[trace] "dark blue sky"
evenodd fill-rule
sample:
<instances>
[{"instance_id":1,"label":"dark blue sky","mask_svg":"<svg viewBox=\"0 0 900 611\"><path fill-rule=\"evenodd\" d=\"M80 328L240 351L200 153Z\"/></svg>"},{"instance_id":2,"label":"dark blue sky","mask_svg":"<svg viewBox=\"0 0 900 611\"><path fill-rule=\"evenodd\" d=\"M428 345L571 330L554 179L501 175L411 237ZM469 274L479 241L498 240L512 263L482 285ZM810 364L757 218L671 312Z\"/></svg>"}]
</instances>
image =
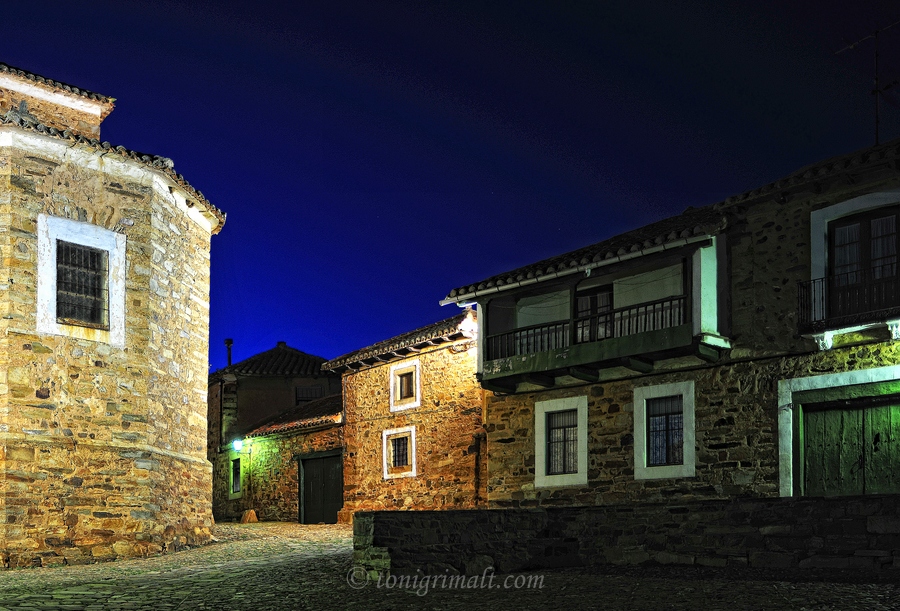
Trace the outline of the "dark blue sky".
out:
<instances>
[{"instance_id":1,"label":"dark blue sky","mask_svg":"<svg viewBox=\"0 0 900 611\"><path fill-rule=\"evenodd\" d=\"M103 125L103 139L138 150L172 157L179 172L229 215L224 231L213 238L211 360L214 369L225 363L224 337L235 338L235 359L243 359L284 340L301 350L331 358L454 314L436 304L451 289L624 231L771 182L804 165L873 144L873 41L836 56L838 49L900 19L897 2L722 0L683 2L430 2L199 2L137 1L56 2L34 0L4 5L0 25L0 61L118 98L117 108ZM880 35L882 83L900 79L900 25ZM900 136L900 108L883 104L881 141Z\"/></svg>"}]
</instances>

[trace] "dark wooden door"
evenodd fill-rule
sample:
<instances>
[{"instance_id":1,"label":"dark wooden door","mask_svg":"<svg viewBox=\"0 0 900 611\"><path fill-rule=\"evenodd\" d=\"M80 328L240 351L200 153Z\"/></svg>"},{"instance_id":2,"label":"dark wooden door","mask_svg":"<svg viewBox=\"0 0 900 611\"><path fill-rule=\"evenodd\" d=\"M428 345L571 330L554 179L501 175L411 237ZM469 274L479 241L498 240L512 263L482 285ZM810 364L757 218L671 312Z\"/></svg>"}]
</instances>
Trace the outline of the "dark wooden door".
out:
<instances>
[{"instance_id":1,"label":"dark wooden door","mask_svg":"<svg viewBox=\"0 0 900 611\"><path fill-rule=\"evenodd\" d=\"M896 472L900 465L897 455L900 445L900 404L868 406L864 404L838 409L804 410L804 494L810 496L830 496L893 493L900 492L900 477Z\"/></svg>"},{"instance_id":2,"label":"dark wooden door","mask_svg":"<svg viewBox=\"0 0 900 611\"><path fill-rule=\"evenodd\" d=\"M311 458L302 460L300 522L305 524L332 523L337 523L337 515L343 504L342 456L337 455L318 458Z\"/></svg>"}]
</instances>

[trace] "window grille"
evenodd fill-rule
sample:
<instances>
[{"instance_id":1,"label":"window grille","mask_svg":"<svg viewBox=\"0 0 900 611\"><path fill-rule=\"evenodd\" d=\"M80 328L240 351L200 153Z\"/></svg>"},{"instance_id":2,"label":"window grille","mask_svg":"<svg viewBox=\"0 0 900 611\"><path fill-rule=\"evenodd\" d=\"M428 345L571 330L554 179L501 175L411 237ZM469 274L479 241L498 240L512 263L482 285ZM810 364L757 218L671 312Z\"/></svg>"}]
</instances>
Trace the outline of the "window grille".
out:
<instances>
[{"instance_id":1,"label":"window grille","mask_svg":"<svg viewBox=\"0 0 900 611\"><path fill-rule=\"evenodd\" d=\"M683 408L681 395L647 399L646 406L648 432L647 437L648 442L647 461L648 466L678 465L683 464Z\"/></svg>"},{"instance_id":2,"label":"window grille","mask_svg":"<svg viewBox=\"0 0 900 611\"><path fill-rule=\"evenodd\" d=\"M408 447L409 441L409 436L403 436L401 437L395 437L391 439L392 455L392 466L396 468L401 467L405 467L409 465Z\"/></svg>"},{"instance_id":3,"label":"window grille","mask_svg":"<svg viewBox=\"0 0 900 611\"><path fill-rule=\"evenodd\" d=\"M566 410L547 413L547 475L554 475L578 473L577 459L578 455L577 432L577 410Z\"/></svg>"},{"instance_id":4,"label":"window grille","mask_svg":"<svg viewBox=\"0 0 900 611\"><path fill-rule=\"evenodd\" d=\"M109 329L108 310L108 253L103 250L57 240L57 275L56 314L58 323Z\"/></svg>"}]
</instances>

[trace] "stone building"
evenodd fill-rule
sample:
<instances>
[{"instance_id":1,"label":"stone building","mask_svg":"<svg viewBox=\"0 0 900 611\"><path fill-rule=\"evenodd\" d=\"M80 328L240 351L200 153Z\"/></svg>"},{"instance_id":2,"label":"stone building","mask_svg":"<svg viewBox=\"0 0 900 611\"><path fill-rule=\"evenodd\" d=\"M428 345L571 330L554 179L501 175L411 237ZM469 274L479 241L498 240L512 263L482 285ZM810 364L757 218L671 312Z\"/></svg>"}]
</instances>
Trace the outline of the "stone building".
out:
<instances>
[{"instance_id":1,"label":"stone building","mask_svg":"<svg viewBox=\"0 0 900 611\"><path fill-rule=\"evenodd\" d=\"M341 521L351 521L353 512L372 509L398 509L402 510L475 508L483 505L486 450L482 425L483 392L475 377L477 327L475 311L469 310L456 316L384 341L327 362L322 368L343 372L344 428L344 507L340 516Z\"/></svg>"},{"instance_id":2,"label":"stone building","mask_svg":"<svg viewBox=\"0 0 900 611\"><path fill-rule=\"evenodd\" d=\"M479 303L481 335L478 370L484 387L495 392L486 405L485 424L490 449L488 499L496 507L604 504L759 496L828 496L900 492L900 397L900 343L900 284L897 280L897 223L900 210L900 145L897 141L803 168L778 182L541 262L453 290L444 302Z\"/></svg>"},{"instance_id":3,"label":"stone building","mask_svg":"<svg viewBox=\"0 0 900 611\"><path fill-rule=\"evenodd\" d=\"M296 489L292 501L284 500L295 509L287 510L284 506L268 504L266 510L252 504L256 501L241 492L230 491L233 482L232 465L251 450L236 451L232 441L242 439L259 426L281 416L292 418L296 411L306 405L340 392L340 376L322 369L324 358L308 354L279 342L275 347L217 371L208 377L208 424L207 457L214 466L214 482L213 510L217 519L232 519L245 509L257 509L262 519L282 519L289 514L297 518ZM242 466L246 475L249 462L245 455ZM293 428L305 430L303 426Z\"/></svg>"},{"instance_id":4,"label":"stone building","mask_svg":"<svg viewBox=\"0 0 900 611\"><path fill-rule=\"evenodd\" d=\"M271 418L239 437L239 442L216 454L213 500L216 520L236 520L247 510L254 510L259 519L311 523L335 523L342 505L343 479L342 473L343 439L343 414L341 394L333 395L303 403Z\"/></svg>"},{"instance_id":5,"label":"stone building","mask_svg":"<svg viewBox=\"0 0 900 611\"><path fill-rule=\"evenodd\" d=\"M151 553L182 544L206 542L211 524L211 467L205 456L210 239L224 224L224 215L174 171L171 159L131 151L99 140L101 122L113 109L114 99L0 64L0 310L0 565L13 567L83 562Z\"/></svg>"}]
</instances>

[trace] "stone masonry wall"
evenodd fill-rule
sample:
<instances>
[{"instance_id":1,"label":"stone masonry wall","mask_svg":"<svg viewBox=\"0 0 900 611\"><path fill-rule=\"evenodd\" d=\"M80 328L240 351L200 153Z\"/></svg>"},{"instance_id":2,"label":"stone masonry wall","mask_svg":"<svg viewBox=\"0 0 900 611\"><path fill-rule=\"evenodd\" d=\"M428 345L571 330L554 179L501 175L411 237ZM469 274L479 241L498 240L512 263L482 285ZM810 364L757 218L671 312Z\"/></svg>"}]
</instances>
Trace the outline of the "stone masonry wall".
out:
<instances>
[{"instance_id":1,"label":"stone masonry wall","mask_svg":"<svg viewBox=\"0 0 900 611\"><path fill-rule=\"evenodd\" d=\"M489 566L501 573L584 565L657 563L722 567L730 566L774 569L815 568L870 570L900 569L900 498L892 495L819 499L742 499L659 504L635 504L587 507L433 512L359 512L354 519L354 563L372 572L408 573L481 575Z\"/></svg>"},{"instance_id":2,"label":"stone masonry wall","mask_svg":"<svg viewBox=\"0 0 900 611\"><path fill-rule=\"evenodd\" d=\"M354 511L376 509L433 509L474 507L483 503L485 498L486 450L481 436L483 393L475 377L475 348L473 342L463 341L426 349L410 357L344 375L345 437L347 449L344 462L345 495L340 520L349 521ZM382 437L383 431L408 426L415 426L417 476L384 479ZM390 367L414 360L420 361L421 406L394 412L390 411Z\"/></svg>"},{"instance_id":3,"label":"stone masonry wall","mask_svg":"<svg viewBox=\"0 0 900 611\"><path fill-rule=\"evenodd\" d=\"M0 147L0 252L2 256L0 303L0 565L26 566L140 555L208 540L211 521L211 467L206 458L206 385L209 303L209 232L189 218L162 177L137 164L103 159L98 153L48 139L35 148ZM97 340L36 334L37 216L41 212L99 225L126 234L126 333L124 349Z\"/></svg>"},{"instance_id":4,"label":"stone masonry wall","mask_svg":"<svg viewBox=\"0 0 900 611\"><path fill-rule=\"evenodd\" d=\"M216 521L238 520L246 509L254 509L259 520L280 521L299 521L299 465L297 456L343 448L343 426L337 425L329 428L310 431L299 430L269 436L246 438L241 452L225 451L217 455L214 473L213 500ZM231 460L239 456L242 462L242 477L244 493L240 498L229 500L229 492Z\"/></svg>"},{"instance_id":5,"label":"stone masonry wall","mask_svg":"<svg viewBox=\"0 0 900 611\"><path fill-rule=\"evenodd\" d=\"M778 496L777 384L779 380L881 367L898 363L898 343L891 340L886 326L837 336L832 350L819 351L814 341L798 335L798 282L810 279L810 212L873 191L897 188L896 172L874 164L872 172L856 174L852 181L839 176L790 194L781 203L772 197L726 207L728 224L723 236L727 254L719 263L727 269L727 284L719 291L730 290L730 339L733 347L715 364L691 357L658 362L651 374L623 373L621 379L567 388L510 395L488 394L484 421L490 447L488 497L492 507L518 507L607 504L675 499L728 498L735 495ZM634 387L688 380L695 382L697 471L694 479L634 480ZM588 396L588 486L536 490L534 486L534 402L578 395Z\"/></svg>"}]
</instances>

